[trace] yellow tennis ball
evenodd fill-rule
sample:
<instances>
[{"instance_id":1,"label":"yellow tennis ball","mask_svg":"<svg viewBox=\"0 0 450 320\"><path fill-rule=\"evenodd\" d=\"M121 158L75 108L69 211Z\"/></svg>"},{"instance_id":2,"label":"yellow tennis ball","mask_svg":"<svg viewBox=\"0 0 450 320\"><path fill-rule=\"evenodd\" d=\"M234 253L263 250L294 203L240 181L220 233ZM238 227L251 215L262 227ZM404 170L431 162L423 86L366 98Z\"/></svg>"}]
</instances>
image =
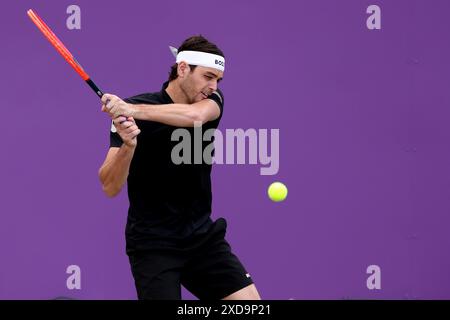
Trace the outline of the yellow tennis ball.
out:
<instances>
[{"instance_id":1,"label":"yellow tennis ball","mask_svg":"<svg viewBox=\"0 0 450 320\"><path fill-rule=\"evenodd\" d=\"M279 182L274 182L269 186L268 191L268 195L271 200L275 202L279 202L284 200L287 196L288 191L286 186L283 183Z\"/></svg>"}]
</instances>

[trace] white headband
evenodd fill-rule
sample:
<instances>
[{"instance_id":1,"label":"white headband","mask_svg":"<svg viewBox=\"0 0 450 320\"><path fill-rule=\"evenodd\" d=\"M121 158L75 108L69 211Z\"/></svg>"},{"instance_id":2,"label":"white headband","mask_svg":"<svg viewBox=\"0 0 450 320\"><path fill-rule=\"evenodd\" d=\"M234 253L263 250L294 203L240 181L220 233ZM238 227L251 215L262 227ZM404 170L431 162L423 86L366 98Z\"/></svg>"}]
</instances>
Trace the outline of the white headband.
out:
<instances>
[{"instance_id":1,"label":"white headband","mask_svg":"<svg viewBox=\"0 0 450 320\"><path fill-rule=\"evenodd\" d=\"M223 72L225 65L225 60L222 56L214 54L197 51L181 51L179 54L177 49L173 47L169 46L172 53L176 59L176 63L183 61L189 64L194 65L213 68Z\"/></svg>"}]
</instances>

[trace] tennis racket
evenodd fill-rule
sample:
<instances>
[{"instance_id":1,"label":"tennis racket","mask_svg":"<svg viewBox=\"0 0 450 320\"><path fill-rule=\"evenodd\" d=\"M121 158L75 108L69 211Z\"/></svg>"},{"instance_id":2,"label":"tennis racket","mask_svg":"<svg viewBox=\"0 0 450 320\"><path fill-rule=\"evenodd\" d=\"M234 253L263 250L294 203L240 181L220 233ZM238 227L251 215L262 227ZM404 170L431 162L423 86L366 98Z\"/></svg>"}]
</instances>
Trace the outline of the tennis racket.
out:
<instances>
[{"instance_id":1,"label":"tennis racket","mask_svg":"<svg viewBox=\"0 0 450 320\"><path fill-rule=\"evenodd\" d=\"M92 80L89 75L85 71L70 52L52 31L38 15L31 9L26 12L32 21L47 39L61 55L69 64L81 77L92 89L97 95L101 99L104 94Z\"/></svg>"}]
</instances>

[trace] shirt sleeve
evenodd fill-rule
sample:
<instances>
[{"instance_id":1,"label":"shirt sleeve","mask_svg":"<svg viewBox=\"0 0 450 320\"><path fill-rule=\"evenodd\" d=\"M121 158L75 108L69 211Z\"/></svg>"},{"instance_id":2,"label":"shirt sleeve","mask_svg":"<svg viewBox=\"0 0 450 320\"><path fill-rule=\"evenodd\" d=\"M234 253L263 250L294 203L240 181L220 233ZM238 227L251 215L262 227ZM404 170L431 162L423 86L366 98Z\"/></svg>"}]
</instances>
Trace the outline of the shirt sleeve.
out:
<instances>
[{"instance_id":1,"label":"shirt sleeve","mask_svg":"<svg viewBox=\"0 0 450 320\"><path fill-rule=\"evenodd\" d=\"M117 132L115 127L112 121L111 120L110 138L110 147L121 147L121 146L123 143L123 141L120 136Z\"/></svg>"},{"instance_id":2,"label":"shirt sleeve","mask_svg":"<svg viewBox=\"0 0 450 320\"><path fill-rule=\"evenodd\" d=\"M218 104L220 111L220 118L222 115L224 103L224 98L223 94L221 90L217 89L217 90L212 93L212 94L208 96L208 99L210 99L214 101Z\"/></svg>"}]
</instances>

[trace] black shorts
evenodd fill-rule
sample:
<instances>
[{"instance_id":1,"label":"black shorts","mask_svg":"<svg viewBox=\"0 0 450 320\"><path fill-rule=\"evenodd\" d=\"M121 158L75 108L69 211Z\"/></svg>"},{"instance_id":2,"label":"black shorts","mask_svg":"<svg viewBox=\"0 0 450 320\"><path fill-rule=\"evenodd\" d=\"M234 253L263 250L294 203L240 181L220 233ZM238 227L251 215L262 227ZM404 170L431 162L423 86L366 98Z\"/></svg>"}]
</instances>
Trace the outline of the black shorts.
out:
<instances>
[{"instance_id":1,"label":"black shorts","mask_svg":"<svg viewBox=\"0 0 450 320\"><path fill-rule=\"evenodd\" d=\"M183 249L178 250L166 249L159 249L136 252L129 256L132 273L134 278L139 300L181 300L181 284L200 300L219 300L253 283L252 279L236 256L232 253L230 245L225 239L226 229L226 221L220 217L207 233L190 240Z\"/></svg>"}]
</instances>

